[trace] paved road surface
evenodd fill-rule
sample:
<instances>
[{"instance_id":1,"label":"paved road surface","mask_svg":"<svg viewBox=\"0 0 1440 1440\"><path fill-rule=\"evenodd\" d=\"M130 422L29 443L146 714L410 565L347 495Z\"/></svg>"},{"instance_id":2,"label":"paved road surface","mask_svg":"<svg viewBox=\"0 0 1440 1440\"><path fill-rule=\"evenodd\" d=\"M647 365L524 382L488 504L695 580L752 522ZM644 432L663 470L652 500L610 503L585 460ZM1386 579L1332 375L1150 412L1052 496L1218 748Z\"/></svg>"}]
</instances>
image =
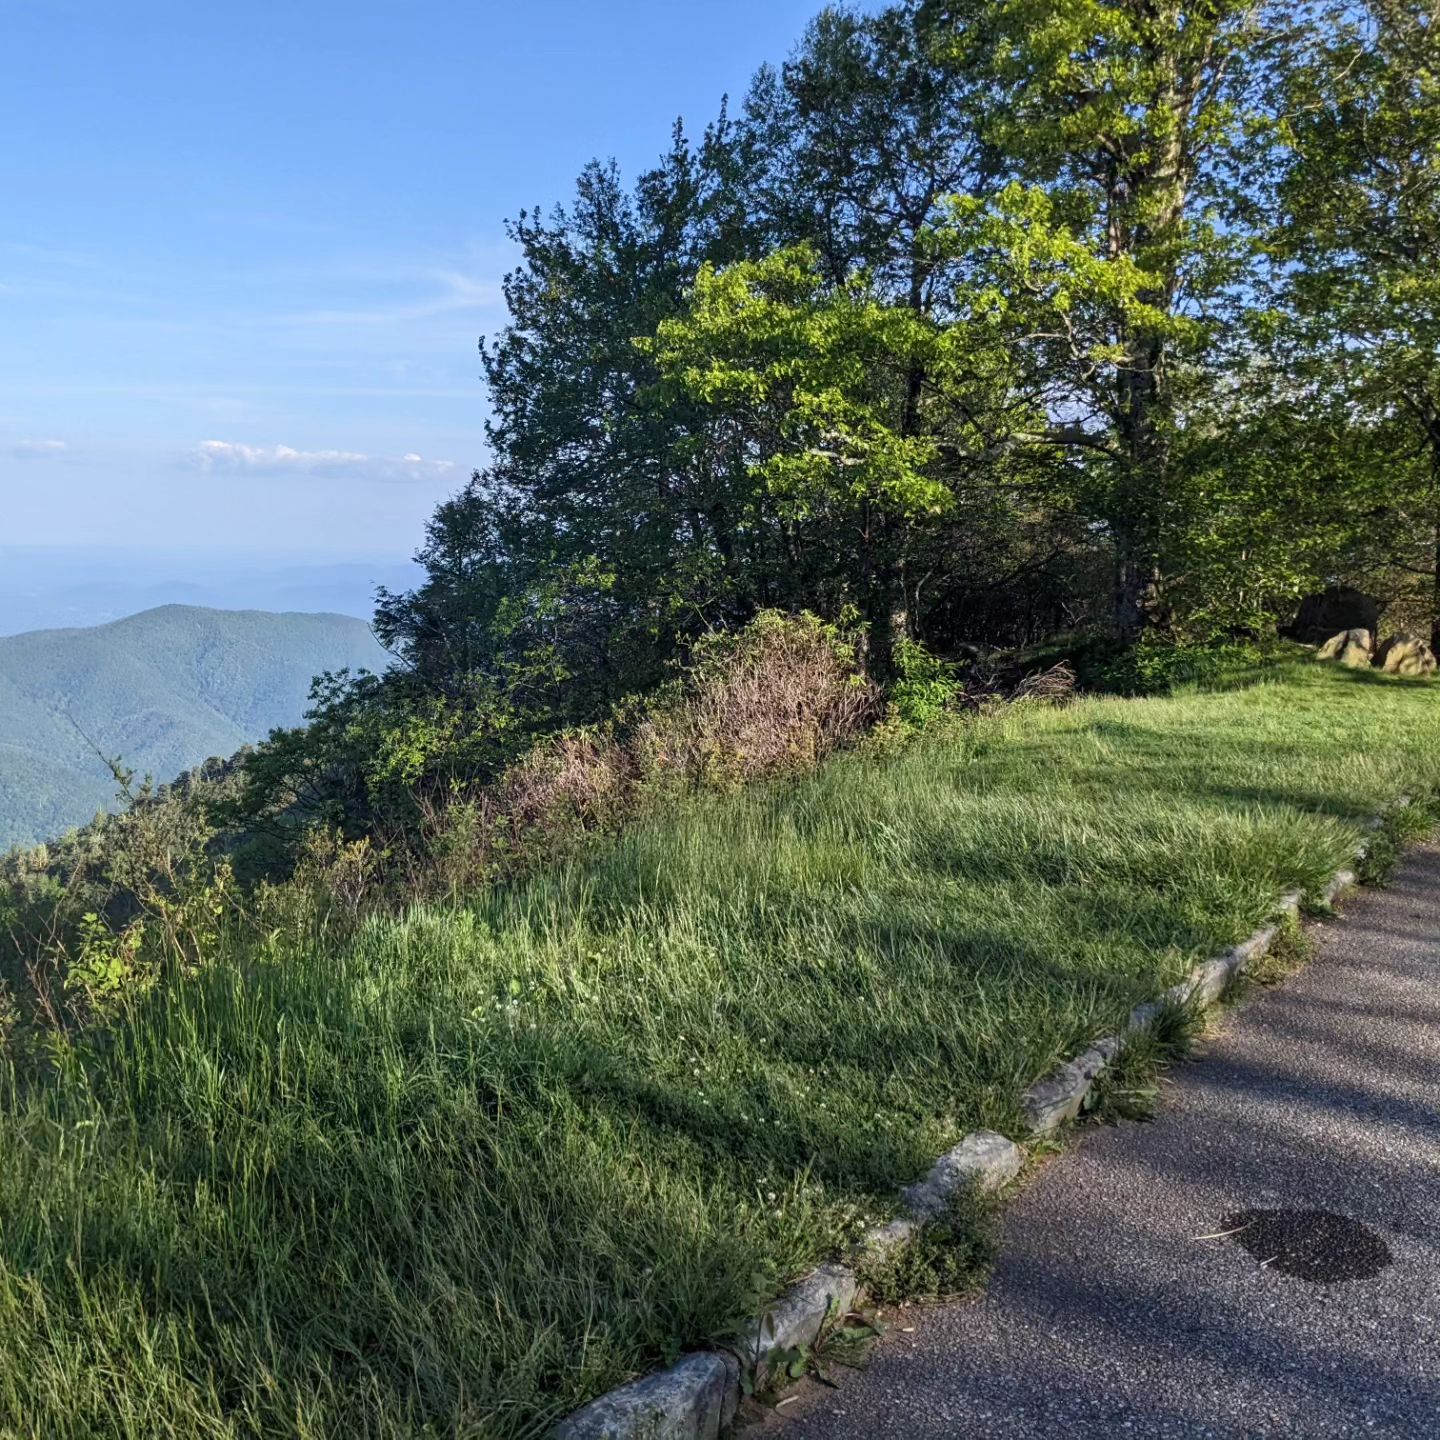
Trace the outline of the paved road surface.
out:
<instances>
[{"instance_id":1,"label":"paved road surface","mask_svg":"<svg viewBox=\"0 0 1440 1440\"><path fill-rule=\"evenodd\" d=\"M1362 892L1341 903L1345 918L1317 930L1321 955L1308 969L1229 1015L1201 1061L1178 1070L1155 1123L1092 1129L1075 1150L1049 1164L1008 1208L1001 1262L984 1299L906 1314L915 1334L890 1333L863 1372L842 1372L839 1391L813 1387L783 1412L785 1440L927 1440L937 1437L1018 1437L1061 1440L1377 1436L1440 1440L1440 848L1413 854L1388 890ZM1392 1261L1372 1278L1319 1284L1287 1274L1230 1238L1210 1239L1236 1211L1316 1208L1361 1222L1387 1246Z\"/></svg>"}]
</instances>

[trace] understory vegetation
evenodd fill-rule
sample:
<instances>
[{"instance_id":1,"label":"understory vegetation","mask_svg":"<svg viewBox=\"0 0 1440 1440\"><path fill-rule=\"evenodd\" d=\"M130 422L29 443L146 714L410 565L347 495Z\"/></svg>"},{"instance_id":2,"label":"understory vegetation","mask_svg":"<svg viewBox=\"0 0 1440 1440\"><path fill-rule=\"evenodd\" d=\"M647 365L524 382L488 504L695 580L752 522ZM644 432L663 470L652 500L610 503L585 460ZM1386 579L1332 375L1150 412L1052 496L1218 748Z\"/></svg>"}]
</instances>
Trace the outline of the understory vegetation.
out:
<instances>
[{"instance_id":1,"label":"understory vegetation","mask_svg":"<svg viewBox=\"0 0 1440 1440\"><path fill-rule=\"evenodd\" d=\"M415 1434L533 1435L574 1403L688 1346L722 1337L809 1263L842 1247L967 1128L1017 1129L1016 1099L1028 1082L1267 915L1284 889L1318 885L1350 855L1368 817L1400 793L1429 794L1440 777L1440 716L1430 684L1283 661L1228 689L1152 699L1017 704L957 720L901 747L879 740L789 783L753 786L628 830L602 848L471 898L364 916L350 929L301 912L262 936L222 932L204 966L127 999L119 1022L5 1058L0 1077L0 1427L54 1435Z\"/></svg>"}]
</instances>

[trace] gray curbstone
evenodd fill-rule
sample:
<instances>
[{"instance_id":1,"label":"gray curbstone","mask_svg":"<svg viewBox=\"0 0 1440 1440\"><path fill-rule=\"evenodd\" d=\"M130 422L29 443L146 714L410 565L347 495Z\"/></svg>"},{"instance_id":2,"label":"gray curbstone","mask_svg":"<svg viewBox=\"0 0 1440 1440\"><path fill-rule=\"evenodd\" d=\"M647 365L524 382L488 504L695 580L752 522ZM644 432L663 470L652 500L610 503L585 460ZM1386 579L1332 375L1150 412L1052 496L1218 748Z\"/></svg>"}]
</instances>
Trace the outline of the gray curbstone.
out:
<instances>
[{"instance_id":1,"label":"gray curbstone","mask_svg":"<svg viewBox=\"0 0 1440 1440\"><path fill-rule=\"evenodd\" d=\"M1233 949L1230 953L1232 974L1240 972L1254 960L1264 956L1269 950L1279 932L1279 926L1273 924L1262 928Z\"/></svg>"},{"instance_id":2,"label":"gray curbstone","mask_svg":"<svg viewBox=\"0 0 1440 1440\"><path fill-rule=\"evenodd\" d=\"M863 1236L858 1249L861 1258L871 1260L883 1260L908 1245L921 1227L921 1221L906 1217L899 1217L882 1225L874 1227Z\"/></svg>"},{"instance_id":3,"label":"gray curbstone","mask_svg":"<svg viewBox=\"0 0 1440 1440\"><path fill-rule=\"evenodd\" d=\"M1334 901L1343 893L1355 885L1358 878L1355 872L1348 869L1342 869L1337 872L1322 893L1322 900L1325 905L1333 905Z\"/></svg>"},{"instance_id":4,"label":"gray curbstone","mask_svg":"<svg viewBox=\"0 0 1440 1440\"><path fill-rule=\"evenodd\" d=\"M1048 1077L1031 1086L1022 1098L1021 1107L1027 1123L1034 1134L1045 1134L1077 1116L1094 1081L1118 1052L1121 1044L1120 1037L1110 1036L1101 1040L1081 1055L1062 1065Z\"/></svg>"},{"instance_id":5,"label":"gray curbstone","mask_svg":"<svg viewBox=\"0 0 1440 1440\"><path fill-rule=\"evenodd\" d=\"M1154 1023L1164 1011L1166 1002L1164 998L1158 998L1135 1007L1131 1012L1126 1025L1127 1034L1146 1029Z\"/></svg>"},{"instance_id":6,"label":"gray curbstone","mask_svg":"<svg viewBox=\"0 0 1440 1440\"><path fill-rule=\"evenodd\" d=\"M741 1366L760 1374L774 1351L813 1345L818 1338L827 1319L843 1314L853 1307L859 1288L857 1275L848 1266L827 1264L819 1267L784 1293L743 1335L736 1348Z\"/></svg>"},{"instance_id":7,"label":"gray curbstone","mask_svg":"<svg viewBox=\"0 0 1440 1440\"><path fill-rule=\"evenodd\" d=\"M969 1134L937 1161L925 1178L902 1191L902 1200L910 1215L922 1220L942 1215L961 1191L973 1187L986 1191L998 1188L1017 1176L1023 1164L1023 1155L1019 1147L1008 1138L992 1131L977 1131Z\"/></svg>"},{"instance_id":8,"label":"gray curbstone","mask_svg":"<svg viewBox=\"0 0 1440 1440\"><path fill-rule=\"evenodd\" d=\"M1186 979L1168 988L1159 998L1134 1007L1126 1023L1127 1034L1150 1028L1168 1005L1213 1004L1219 1000L1239 973L1269 950L1279 932L1278 924L1265 926L1216 958L1196 964ZM1089 1090L1123 1043L1120 1036L1106 1036L1077 1058L1064 1064L1047 1077L1031 1086L1022 1099L1022 1110L1033 1134L1043 1135L1078 1116ZM1278 912L1285 917L1298 913L1303 897L1302 891L1291 891L1281 898Z\"/></svg>"},{"instance_id":9,"label":"gray curbstone","mask_svg":"<svg viewBox=\"0 0 1440 1440\"><path fill-rule=\"evenodd\" d=\"M740 1400L740 1363L732 1355L711 1352L688 1355L673 1366L606 1393L560 1422L549 1433L549 1440L716 1440L732 1420Z\"/></svg>"},{"instance_id":10,"label":"gray curbstone","mask_svg":"<svg viewBox=\"0 0 1440 1440\"><path fill-rule=\"evenodd\" d=\"M1186 986L1187 999L1193 1001L1198 1000L1202 1005L1209 1006L1219 1000L1244 964L1235 957L1236 951L1227 955L1199 964L1194 969Z\"/></svg>"}]
</instances>

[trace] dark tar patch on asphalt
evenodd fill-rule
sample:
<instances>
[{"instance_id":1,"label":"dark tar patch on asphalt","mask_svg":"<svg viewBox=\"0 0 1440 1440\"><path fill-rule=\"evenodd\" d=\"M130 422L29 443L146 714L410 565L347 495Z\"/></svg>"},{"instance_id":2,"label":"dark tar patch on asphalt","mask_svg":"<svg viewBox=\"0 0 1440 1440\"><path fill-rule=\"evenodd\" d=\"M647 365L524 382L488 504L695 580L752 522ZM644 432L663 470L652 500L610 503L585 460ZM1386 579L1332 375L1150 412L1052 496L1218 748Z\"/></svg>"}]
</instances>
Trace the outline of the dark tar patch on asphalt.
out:
<instances>
[{"instance_id":1,"label":"dark tar patch on asphalt","mask_svg":"<svg viewBox=\"0 0 1440 1440\"><path fill-rule=\"evenodd\" d=\"M1310 1282L1323 1283L1370 1279L1393 1262L1389 1247L1375 1230L1349 1217L1318 1209L1270 1209L1243 1211L1226 1216L1221 1225L1231 1239L1260 1261L1263 1266Z\"/></svg>"}]
</instances>

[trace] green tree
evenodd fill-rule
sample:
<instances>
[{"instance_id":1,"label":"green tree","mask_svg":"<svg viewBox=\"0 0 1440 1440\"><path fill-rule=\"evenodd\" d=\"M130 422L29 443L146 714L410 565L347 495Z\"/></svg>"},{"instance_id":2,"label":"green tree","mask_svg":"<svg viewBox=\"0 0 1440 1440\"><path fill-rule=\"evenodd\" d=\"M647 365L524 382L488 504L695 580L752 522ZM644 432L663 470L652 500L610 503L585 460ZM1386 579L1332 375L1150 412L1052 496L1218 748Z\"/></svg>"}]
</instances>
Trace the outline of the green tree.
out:
<instances>
[{"instance_id":1,"label":"green tree","mask_svg":"<svg viewBox=\"0 0 1440 1440\"><path fill-rule=\"evenodd\" d=\"M1016 504L1003 465L987 495L973 469L963 527L883 508L854 536L863 552L842 556L819 509L798 506L762 479L754 463L757 439L740 420L682 386L661 385L654 352L634 344L680 313L704 264L723 268L799 242L813 247L825 284L838 287L862 269L875 301L943 321L954 290L932 238L952 196L989 194L1000 163L980 130L991 78L937 63L923 6L907 2L868 16L830 9L819 15L788 64L759 74L737 124L722 116L694 146L677 130L668 154L628 192L611 166L589 166L571 203L544 216L524 213L512 228L522 262L506 283L511 323L483 352L492 405L490 466L437 512L420 557L428 578L413 594L383 597L378 621L386 642L445 686L520 649L550 646L571 678L566 694L571 719L656 679L676 652L709 627L739 625L760 608L832 608L852 593L855 570L871 564L892 606L873 626L877 655L929 615L946 634L1008 623L1010 608L1041 629L1063 602L1065 557L1077 547L1045 509ZM914 350L896 423L910 439L922 435L925 379ZM566 595L561 608L516 597Z\"/></svg>"},{"instance_id":2,"label":"green tree","mask_svg":"<svg viewBox=\"0 0 1440 1440\"><path fill-rule=\"evenodd\" d=\"M1274 238L1286 323L1278 331L1292 363L1305 374L1319 407L1346 406L1360 421L1391 436L1392 447L1362 504L1372 527L1388 536L1386 565L1427 576L1433 640L1440 646L1440 9L1422 0L1369 0L1363 8L1346 7L1326 13L1285 73L1278 101L1282 119L1278 200L1282 222Z\"/></svg>"},{"instance_id":3,"label":"green tree","mask_svg":"<svg viewBox=\"0 0 1440 1440\"><path fill-rule=\"evenodd\" d=\"M682 635L747 615L749 598L735 599L767 565L761 534L746 521L725 438L706 434L697 407L654 404L655 368L632 343L678 308L701 262L743 244L744 210L735 197L736 140L724 115L696 147L677 126L669 153L628 192L612 166L587 166L572 204L544 215L524 212L510 228L522 259L504 283L511 321L481 352L492 412L486 431L493 460L461 493L438 509L418 558L428 574L415 593L383 596L378 625L386 641L439 684L463 685L471 669L488 674L548 650L566 681L566 705L573 719L597 712L617 696L656 681Z\"/></svg>"},{"instance_id":4,"label":"green tree","mask_svg":"<svg viewBox=\"0 0 1440 1440\"><path fill-rule=\"evenodd\" d=\"M1250 104L1252 70L1263 36L1259 0L1226 0L1202 5L1134 0L1003 0L987 8L979 24L941 0L930 8L949 64L989 70L996 83L988 134L1022 179L1045 190L1051 209L1022 217L1031 241L1017 235L1008 268L1014 281L1025 242L1039 245L1049 266L1058 247L1090 256L1092 334L1075 334L1070 309L1051 307L1050 320L1030 329L1038 363L1055 377L1055 418L1086 460L1088 504L1109 532L1115 555L1114 627L1128 641L1162 613L1165 552L1183 509L1175 440L1183 409L1182 381L1202 375L1215 327L1206 323L1215 304L1233 288L1243 248L1220 224L1216 211L1229 189ZM1077 282L1052 288L1064 305L1073 305L1082 290Z\"/></svg>"},{"instance_id":5,"label":"green tree","mask_svg":"<svg viewBox=\"0 0 1440 1440\"><path fill-rule=\"evenodd\" d=\"M926 311L887 299L866 271L832 285L815 251L802 245L722 270L703 268L685 315L662 322L654 342L642 343L676 392L714 408L721 420L746 436L749 474L775 502L783 519L813 537L824 536L829 569L823 581L830 605L854 605L867 622L873 670L888 672L894 645L906 633L907 576L937 523L949 534L975 519L982 498L1007 490L1013 441L1041 423L1017 387L1009 338L991 320L984 298L965 293L963 271L942 287L945 300ZM945 247L933 236L931 264L935 279L947 272Z\"/></svg>"}]
</instances>

